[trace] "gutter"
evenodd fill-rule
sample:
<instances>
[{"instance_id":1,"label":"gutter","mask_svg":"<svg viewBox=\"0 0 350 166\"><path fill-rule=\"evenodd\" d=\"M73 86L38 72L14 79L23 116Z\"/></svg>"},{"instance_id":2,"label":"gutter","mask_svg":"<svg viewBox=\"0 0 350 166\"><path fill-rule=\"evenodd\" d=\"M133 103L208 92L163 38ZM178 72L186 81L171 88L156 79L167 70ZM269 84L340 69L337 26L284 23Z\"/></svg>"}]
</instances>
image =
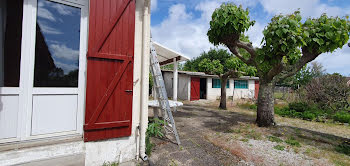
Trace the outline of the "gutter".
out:
<instances>
[{"instance_id":1,"label":"gutter","mask_svg":"<svg viewBox=\"0 0 350 166\"><path fill-rule=\"evenodd\" d=\"M149 83L149 69L150 57L149 59L150 51L150 0L144 0L143 22L142 33L142 43L143 50L142 55L142 69L141 74L142 80L141 85L142 83L141 90L141 103L140 124L140 133L139 152L140 158L145 161L149 159L145 152L146 148L145 140L146 138L146 132L148 125L148 101L149 87L148 89Z\"/></svg>"}]
</instances>

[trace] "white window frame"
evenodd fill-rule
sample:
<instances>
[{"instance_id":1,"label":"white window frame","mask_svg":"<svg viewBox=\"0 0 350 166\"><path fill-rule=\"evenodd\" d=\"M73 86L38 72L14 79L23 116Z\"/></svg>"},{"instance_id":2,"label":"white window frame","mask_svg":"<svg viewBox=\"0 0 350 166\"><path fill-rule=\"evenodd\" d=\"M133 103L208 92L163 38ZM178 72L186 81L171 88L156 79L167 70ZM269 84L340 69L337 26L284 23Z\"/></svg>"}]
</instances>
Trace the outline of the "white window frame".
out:
<instances>
[{"instance_id":1,"label":"white window frame","mask_svg":"<svg viewBox=\"0 0 350 166\"><path fill-rule=\"evenodd\" d=\"M19 94L19 106L18 119L17 136L16 138L0 139L0 143L22 141L68 135L83 135L83 130L85 103L86 75L86 58L88 38L88 18L89 0L48 0L51 1L79 8L81 9L80 30L79 65L78 88L56 88L56 90L48 88L33 88L34 74L35 50L36 32L37 10L37 0L24 0L23 5L22 39L21 50L21 56L20 79L19 88L0 88L1 94ZM33 94L78 94L77 126L77 130L75 131L47 134L32 136L31 133Z\"/></svg>"}]
</instances>

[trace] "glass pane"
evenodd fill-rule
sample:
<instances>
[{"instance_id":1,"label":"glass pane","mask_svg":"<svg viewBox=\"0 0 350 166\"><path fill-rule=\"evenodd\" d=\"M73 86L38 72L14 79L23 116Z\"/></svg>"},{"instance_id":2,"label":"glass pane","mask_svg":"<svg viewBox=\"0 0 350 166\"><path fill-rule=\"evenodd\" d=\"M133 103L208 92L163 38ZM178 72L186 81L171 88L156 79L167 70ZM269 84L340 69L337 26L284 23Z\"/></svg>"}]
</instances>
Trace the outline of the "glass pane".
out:
<instances>
[{"instance_id":1,"label":"glass pane","mask_svg":"<svg viewBox=\"0 0 350 166\"><path fill-rule=\"evenodd\" d=\"M229 88L229 82L231 81L227 80L226 87L227 88Z\"/></svg>"},{"instance_id":2,"label":"glass pane","mask_svg":"<svg viewBox=\"0 0 350 166\"><path fill-rule=\"evenodd\" d=\"M78 87L79 60L80 29L80 24L81 12L80 8L77 8L46 0L38 0L37 24L36 31L36 48L34 76L34 87Z\"/></svg>"},{"instance_id":3,"label":"glass pane","mask_svg":"<svg viewBox=\"0 0 350 166\"><path fill-rule=\"evenodd\" d=\"M19 87L20 70L21 48L22 28L23 6L23 0L1 0L0 3L0 63L0 87Z\"/></svg>"}]
</instances>

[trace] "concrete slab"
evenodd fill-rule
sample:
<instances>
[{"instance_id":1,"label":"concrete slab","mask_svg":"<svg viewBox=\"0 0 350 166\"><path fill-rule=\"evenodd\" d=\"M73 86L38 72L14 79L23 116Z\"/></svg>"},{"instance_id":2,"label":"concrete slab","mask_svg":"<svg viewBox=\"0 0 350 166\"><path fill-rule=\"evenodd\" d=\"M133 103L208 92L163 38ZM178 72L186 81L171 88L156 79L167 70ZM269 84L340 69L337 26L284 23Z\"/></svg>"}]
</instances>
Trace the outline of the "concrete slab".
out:
<instances>
[{"instance_id":1,"label":"concrete slab","mask_svg":"<svg viewBox=\"0 0 350 166\"><path fill-rule=\"evenodd\" d=\"M48 159L46 160L36 161L28 163L21 164L18 166L84 166L85 164L85 154L78 154L74 155L66 156L61 157Z\"/></svg>"}]
</instances>

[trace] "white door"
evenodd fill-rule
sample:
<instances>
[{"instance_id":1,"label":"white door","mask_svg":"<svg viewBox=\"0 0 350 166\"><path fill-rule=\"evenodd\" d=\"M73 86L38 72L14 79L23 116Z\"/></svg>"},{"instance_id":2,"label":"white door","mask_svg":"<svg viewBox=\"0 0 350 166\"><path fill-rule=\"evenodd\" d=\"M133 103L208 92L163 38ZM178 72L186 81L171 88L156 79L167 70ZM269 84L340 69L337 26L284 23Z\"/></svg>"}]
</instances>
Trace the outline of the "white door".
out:
<instances>
[{"instance_id":1,"label":"white door","mask_svg":"<svg viewBox=\"0 0 350 166\"><path fill-rule=\"evenodd\" d=\"M20 28L21 34L13 33L19 37L19 46L16 45L12 46L14 42L8 39L5 33L0 33L0 78L0 142L5 142L15 140L24 140L55 136L74 134L82 134L84 102L87 35L88 5L88 0L22 0L22 4L18 4L11 0L5 0L0 2L20 6L24 9L18 12L24 16L18 16L20 25L10 24L9 19L6 19L6 12L13 15L19 10L8 10L16 7L7 5L7 8L2 8L6 5L0 4L0 23L6 21L8 26L0 27L0 32L8 32L5 28L18 32Z\"/></svg>"},{"instance_id":2,"label":"white door","mask_svg":"<svg viewBox=\"0 0 350 166\"><path fill-rule=\"evenodd\" d=\"M23 5L23 1L19 0L18 1L2 0L0 3L0 140L17 140L19 136L20 110L21 87L20 78L21 73L22 73L20 65L21 61L21 49L22 31ZM10 10L15 9L17 10Z\"/></svg>"},{"instance_id":3,"label":"white door","mask_svg":"<svg viewBox=\"0 0 350 166\"><path fill-rule=\"evenodd\" d=\"M85 78L84 73L85 69L86 41L86 27L84 19L87 19L84 3L76 3L79 1L43 0L37 0L37 3L35 50L32 63L29 67L32 69L30 74L32 79L30 81L32 85L29 95L31 99L31 109L30 114L31 123L30 136L71 134L78 133L78 125L81 129L81 122L82 118L81 113L83 110L83 100L78 100L84 98L83 90L85 83Z\"/></svg>"}]
</instances>

